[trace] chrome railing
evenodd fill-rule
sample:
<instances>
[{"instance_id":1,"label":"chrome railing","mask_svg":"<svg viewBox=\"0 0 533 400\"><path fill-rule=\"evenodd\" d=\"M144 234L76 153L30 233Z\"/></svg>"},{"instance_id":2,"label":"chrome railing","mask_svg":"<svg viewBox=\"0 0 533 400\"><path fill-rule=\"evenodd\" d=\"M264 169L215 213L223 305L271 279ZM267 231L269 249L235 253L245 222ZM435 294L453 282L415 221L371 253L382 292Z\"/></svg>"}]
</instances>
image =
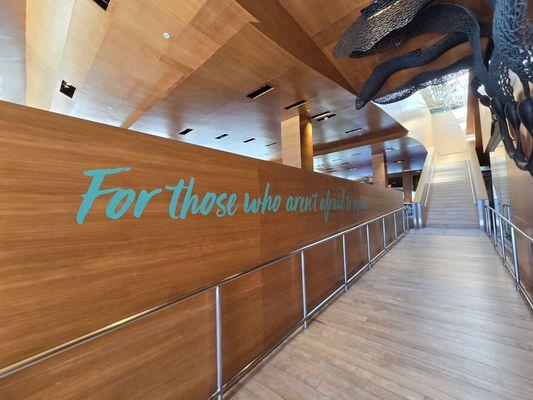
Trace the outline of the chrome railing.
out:
<instances>
[{"instance_id":1,"label":"chrome railing","mask_svg":"<svg viewBox=\"0 0 533 400\"><path fill-rule=\"evenodd\" d=\"M466 162L468 171L469 183L470 183L471 193L473 201L473 204L476 204L477 202L475 193L471 167L470 164L470 160L467 158Z\"/></svg>"},{"instance_id":2,"label":"chrome railing","mask_svg":"<svg viewBox=\"0 0 533 400\"><path fill-rule=\"evenodd\" d=\"M253 368L301 327L306 330L312 318L332 300L342 293L366 271L393 246L409 232L409 226L405 207L401 207L394 210L353 226L258 265L254 267L224 279L131 316L65 343L8 366L0 370L0 379L13 374L56 355L131 324L159 312L169 308L181 302L210 290L215 290L215 303L216 367L217 391L211 395L208 399L222 399L224 393ZM302 318L281 335L275 342L263 351L248 364L226 382L223 381L223 369L222 338L224 333L222 329L222 287L228 283L272 265L299 254L301 265L302 300ZM344 280L342 285L327 296L316 306L311 310L307 310L307 295L305 265L305 251L339 237L343 238L342 243ZM365 229L367 249L367 260L352 277L348 275L346 240L346 234L361 228ZM372 257L369 224L381 221L383 241L383 250ZM393 215L393 239L387 246L386 217ZM403 232L398 236L397 213L401 213Z\"/></svg>"},{"instance_id":3,"label":"chrome railing","mask_svg":"<svg viewBox=\"0 0 533 400\"><path fill-rule=\"evenodd\" d=\"M492 207L485 205L485 230L500 257L501 256L503 264L512 276L517 289L522 295L530 308L533 312L533 300L527 289L523 285L521 281L518 259L516 240L516 232L523 236L530 244L533 243L533 238L519 228L508 218L501 214ZM510 232L510 246L508 245L506 232ZM509 248L512 263L510 265L507 254Z\"/></svg>"}]
</instances>

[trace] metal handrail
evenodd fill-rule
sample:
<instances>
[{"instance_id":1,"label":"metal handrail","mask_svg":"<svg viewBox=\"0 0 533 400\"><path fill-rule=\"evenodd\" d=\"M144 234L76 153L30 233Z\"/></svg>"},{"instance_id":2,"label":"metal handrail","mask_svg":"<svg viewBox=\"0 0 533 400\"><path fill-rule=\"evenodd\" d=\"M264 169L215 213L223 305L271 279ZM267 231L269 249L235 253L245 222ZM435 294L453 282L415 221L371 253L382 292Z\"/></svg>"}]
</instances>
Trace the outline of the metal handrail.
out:
<instances>
[{"instance_id":1,"label":"metal handrail","mask_svg":"<svg viewBox=\"0 0 533 400\"><path fill-rule=\"evenodd\" d=\"M531 243L533 242L533 238L516 226L511 220L507 218L492 207L485 205L486 232L494 246L497 252L501 257L504 265L511 275L516 285L517 290L522 294L531 311L533 311L533 298L522 284L519 270L515 231L519 233ZM506 230L503 224L507 224L510 228L511 238L511 244L512 266L507 262ZM498 230L500 233L500 238L498 238Z\"/></svg>"},{"instance_id":2,"label":"metal handrail","mask_svg":"<svg viewBox=\"0 0 533 400\"><path fill-rule=\"evenodd\" d=\"M493 208L494 207L486 206L490 210L495 213L508 224L512 226L514 230L515 230L525 237L528 241L533 242L533 238L523 231L518 227L511 221Z\"/></svg>"},{"instance_id":3,"label":"metal handrail","mask_svg":"<svg viewBox=\"0 0 533 400\"><path fill-rule=\"evenodd\" d=\"M469 159L467 157L466 161L468 172L469 179L472 196L473 201L473 205L477 203L475 194L474 189L472 173Z\"/></svg>"},{"instance_id":4,"label":"metal handrail","mask_svg":"<svg viewBox=\"0 0 533 400\"><path fill-rule=\"evenodd\" d=\"M217 392L210 396L222 400L222 395L236 379L241 376L254 366L293 333L302 325L307 329L308 322L312 316L340 293L342 288L347 288L365 269L369 269L376 260L387 252L388 248L395 244L408 233L409 228L406 222L406 214L405 207L403 206L379 216L342 230L292 251L255 266L251 268L195 290L187 294L175 298L89 333L0 369L0 379L8 376L54 356L124 327L132 323L143 319L193 297L214 289L215 294L217 365ZM242 370L231 378L227 383L223 385L222 361L221 286L247 275L267 267L297 254L301 256L303 309L303 318L282 335L272 346L264 351ZM312 310L308 313L306 307L305 266L304 251L339 237L343 237L344 243L344 235L362 227L366 227L366 238L368 249L368 262L360 268L358 272L349 278L345 276L344 285L337 289ZM385 240L385 216L394 215L395 237L388 247L384 239L384 249L378 254L371 258L369 224L382 219L383 236ZM396 213L401 211L403 216L403 235L397 236ZM346 261L346 248L344 244L343 250L344 273L347 274Z\"/></svg>"},{"instance_id":5,"label":"metal handrail","mask_svg":"<svg viewBox=\"0 0 533 400\"><path fill-rule=\"evenodd\" d=\"M426 182L427 191L425 187L424 190L424 194L425 194L423 206L426 207L429 196L429 195L433 181L434 172L435 168L435 161L433 161L429 175L429 179L427 183Z\"/></svg>"}]
</instances>

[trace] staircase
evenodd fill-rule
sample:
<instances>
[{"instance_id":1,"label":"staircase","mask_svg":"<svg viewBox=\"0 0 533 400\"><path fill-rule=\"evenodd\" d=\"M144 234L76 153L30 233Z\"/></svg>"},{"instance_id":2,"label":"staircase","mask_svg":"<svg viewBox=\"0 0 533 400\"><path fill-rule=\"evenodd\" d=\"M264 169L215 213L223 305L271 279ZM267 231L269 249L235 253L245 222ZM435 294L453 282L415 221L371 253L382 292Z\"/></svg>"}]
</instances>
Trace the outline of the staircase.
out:
<instances>
[{"instance_id":1,"label":"staircase","mask_svg":"<svg viewBox=\"0 0 533 400\"><path fill-rule=\"evenodd\" d=\"M479 228L479 222L477 213L477 209L473 202L472 191L468 171L467 160L444 162L438 162L436 165L431 185L426 224L427 227L460 228Z\"/></svg>"}]
</instances>

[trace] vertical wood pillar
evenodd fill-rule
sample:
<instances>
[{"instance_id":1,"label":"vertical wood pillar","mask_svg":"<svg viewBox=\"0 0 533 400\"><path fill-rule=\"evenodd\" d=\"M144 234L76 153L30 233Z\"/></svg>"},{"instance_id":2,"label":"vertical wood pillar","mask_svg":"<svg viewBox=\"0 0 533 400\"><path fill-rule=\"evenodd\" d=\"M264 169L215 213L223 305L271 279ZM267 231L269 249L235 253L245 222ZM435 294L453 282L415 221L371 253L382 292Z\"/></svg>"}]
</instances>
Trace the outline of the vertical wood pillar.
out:
<instances>
[{"instance_id":1,"label":"vertical wood pillar","mask_svg":"<svg viewBox=\"0 0 533 400\"><path fill-rule=\"evenodd\" d=\"M380 153L376 154L372 154L372 159L373 181L374 185L378 185L386 187L388 182L387 181L386 162L385 157L385 153Z\"/></svg>"},{"instance_id":2,"label":"vertical wood pillar","mask_svg":"<svg viewBox=\"0 0 533 400\"><path fill-rule=\"evenodd\" d=\"M413 175L412 171L406 171L402 173L402 183L404 194L404 201L407 202L412 202L413 181L412 176Z\"/></svg>"},{"instance_id":3,"label":"vertical wood pillar","mask_svg":"<svg viewBox=\"0 0 533 400\"><path fill-rule=\"evenodd\" d=\"M282 164L313 171L313 149L312 124L308 118L300 116L296 116L281 122L282 146Z\"/></svg>"}]
</instances>

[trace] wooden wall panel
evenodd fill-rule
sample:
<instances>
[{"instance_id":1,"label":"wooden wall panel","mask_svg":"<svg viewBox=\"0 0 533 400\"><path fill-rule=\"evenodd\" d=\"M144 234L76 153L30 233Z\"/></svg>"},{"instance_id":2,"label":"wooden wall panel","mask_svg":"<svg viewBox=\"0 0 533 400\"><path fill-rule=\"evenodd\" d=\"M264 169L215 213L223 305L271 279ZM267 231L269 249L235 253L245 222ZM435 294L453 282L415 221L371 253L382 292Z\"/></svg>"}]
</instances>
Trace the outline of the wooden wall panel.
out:
<instances>
[{"instance_id":1,"label":"wooden wall panel","mask_svg":"<svg viewBox=\"0 0 533 400\"><path fill-rule=\"evenodd\" d=\"M363 266L367 264L368 260L366 238L366 228L361 228L345 234L347 263L347 273L349 278L360 270Z\"/></svg>"},{"instance_id":2,"label":"wooden wall panel","mask_svg":"<svg viewBox=\"0 0 533 400\"><path fill-rule=\"evenodd\" d=\"M404 233L403 224L404 226L403 220L403 216L402 212L396 212L397 226L397 232L398 236L399 236Z\"/></svg>"},{"instance_id":3,"label":"wooden wall panel","mask_svg":"<svg viewBox=\"0 0 533 400\"><path fill-rule=\"evenodd\" d=\"M85 334L255 265L261 261L259 216L241 213L230 218L195 216L186 220L172 220L168 214L170 191L153 199L140 219L129 213L119 220L106 219L104 211L107 201L97 201L83 225L76 224L76 213L90 180L81 173L85 170L131 166L131 172L109 176L104 185L150 189L176 184L181 177L195 176L197 192L213 191L258 192L256 162L241 157L157 138L26 108L4 105L0 110L0 258L0 314L4 322L0 328L0 368L24 358Z\"/></svg>"},{"instance_id":4,"label":"wooden wall panel","mask_svg":"<svg viewBox=\"0 0 533 400\"><path fill-rule=\"evenodd\" d=\"M172 299L186 294L355 224L401 206L401 193L341 179L81 120L0 102L0 269L0 369ZM127 167L132 171L109 176L104 180L104 187L119 187L150 190L176 184L180 178L196 177L194 192L201 196L209 191L236 193L241 200L246 192L257 197L269 183L271 195L305 195L316 192L320 198L329 190L334 194L345 192L368 203L368 209L357 211L332 211L326 220L322 212L288 212L283 208L276 214L255 215L238 212L233 217L191 216L184 220L170 218L167 211L172 193L165 191L151 200L142 218L135 218L130 211L119 220L106 219L104 211L110 196L97 199L84 224L76 224L76 212L91 180L82 171L103 168ZM324 254L310 255L310 272L318 271L312 297L315 301L330 289L326 286L342 276L341 246L335 241L335 249L323 248Z\"/></svg>"},{"instance_id":5,"label":"wooden wall panel","mask_svg":"<svg viewBox=\"0 0 533 400\"><path fill-rule=\"evenodd\" d=\"M394 240L395 239L394 234L394 218L392 214L386 217L385 216L386 232L386 239L387 245L390 245Z\"/></svg>"},{"instance_id":6,"label":"wooden wall panel","mask_svg":"<svg viewBox=\"0 0 533 400\"><path fill-rule=\"evenodd\" d=\"M310 213L304 212L288 213L282 209L276 214L271 214L261 217L261 252L264 259L271 259L282 253L289 252L297 248L340 231L361 221L370 219L398 207L403 206L403 198L401 193L373 185L363 184L346 185L346 180L325 175L288 167L278 164L262 163L259 172L260 188L264 188L268 181L272 192L296 196L309 194L317 191L319 197L325 197L328 190L338 194L344 189L353 199L363 199L368 200L368 208L357 212L331 212L326 222L322 212Z\"/></svg>"},{"instance_id":7,"label":"wooden wall panel","mask_svg":"<svg viewBox=\"0 0 533 400\"><path fill-rule=\"evenodd\" d=\"M305 251L305 268L306 280L307 302L307 311L309 312L335 290L341 286L344 282L344 275L342 249L342 240L337 238Z\"/></svg>"},{"instance_id":8,"label":"wooden wall panel","mask_svg":"<svg viewBox=\"0 0 533 400\"><path fill-rule=\"evenodd\" d=\"M371 253L372 259L384 249L383 242L383 236L382 223L380 219L369 224L369 228L371 248Z\"/></svg>"},{"instance_id":9,"label":"wooden wall panel","mask_svg":"<svg viewBox=\"0 0 533 400\"><path fill-rule=\"evenodd\" d=\"M214 300L214 291L211 290L105 335L0 380L0 398L12 400L55 399L68 400L91 399L107 400L126 399L204 399L216 391L215 315Z\"/></svg>"},{"instance_id":10,"label":"wooden wall panel","mask_svg":"<svg viewBox=\"0 0 533 400\"><path fill-rule=\"evenodd\" d=\"M294 256L222 286L221 292L222 298L222 315L223 363L224 382L237 373L270 346L303 317L300 257Z\"/></svg>"}]
</instances>

